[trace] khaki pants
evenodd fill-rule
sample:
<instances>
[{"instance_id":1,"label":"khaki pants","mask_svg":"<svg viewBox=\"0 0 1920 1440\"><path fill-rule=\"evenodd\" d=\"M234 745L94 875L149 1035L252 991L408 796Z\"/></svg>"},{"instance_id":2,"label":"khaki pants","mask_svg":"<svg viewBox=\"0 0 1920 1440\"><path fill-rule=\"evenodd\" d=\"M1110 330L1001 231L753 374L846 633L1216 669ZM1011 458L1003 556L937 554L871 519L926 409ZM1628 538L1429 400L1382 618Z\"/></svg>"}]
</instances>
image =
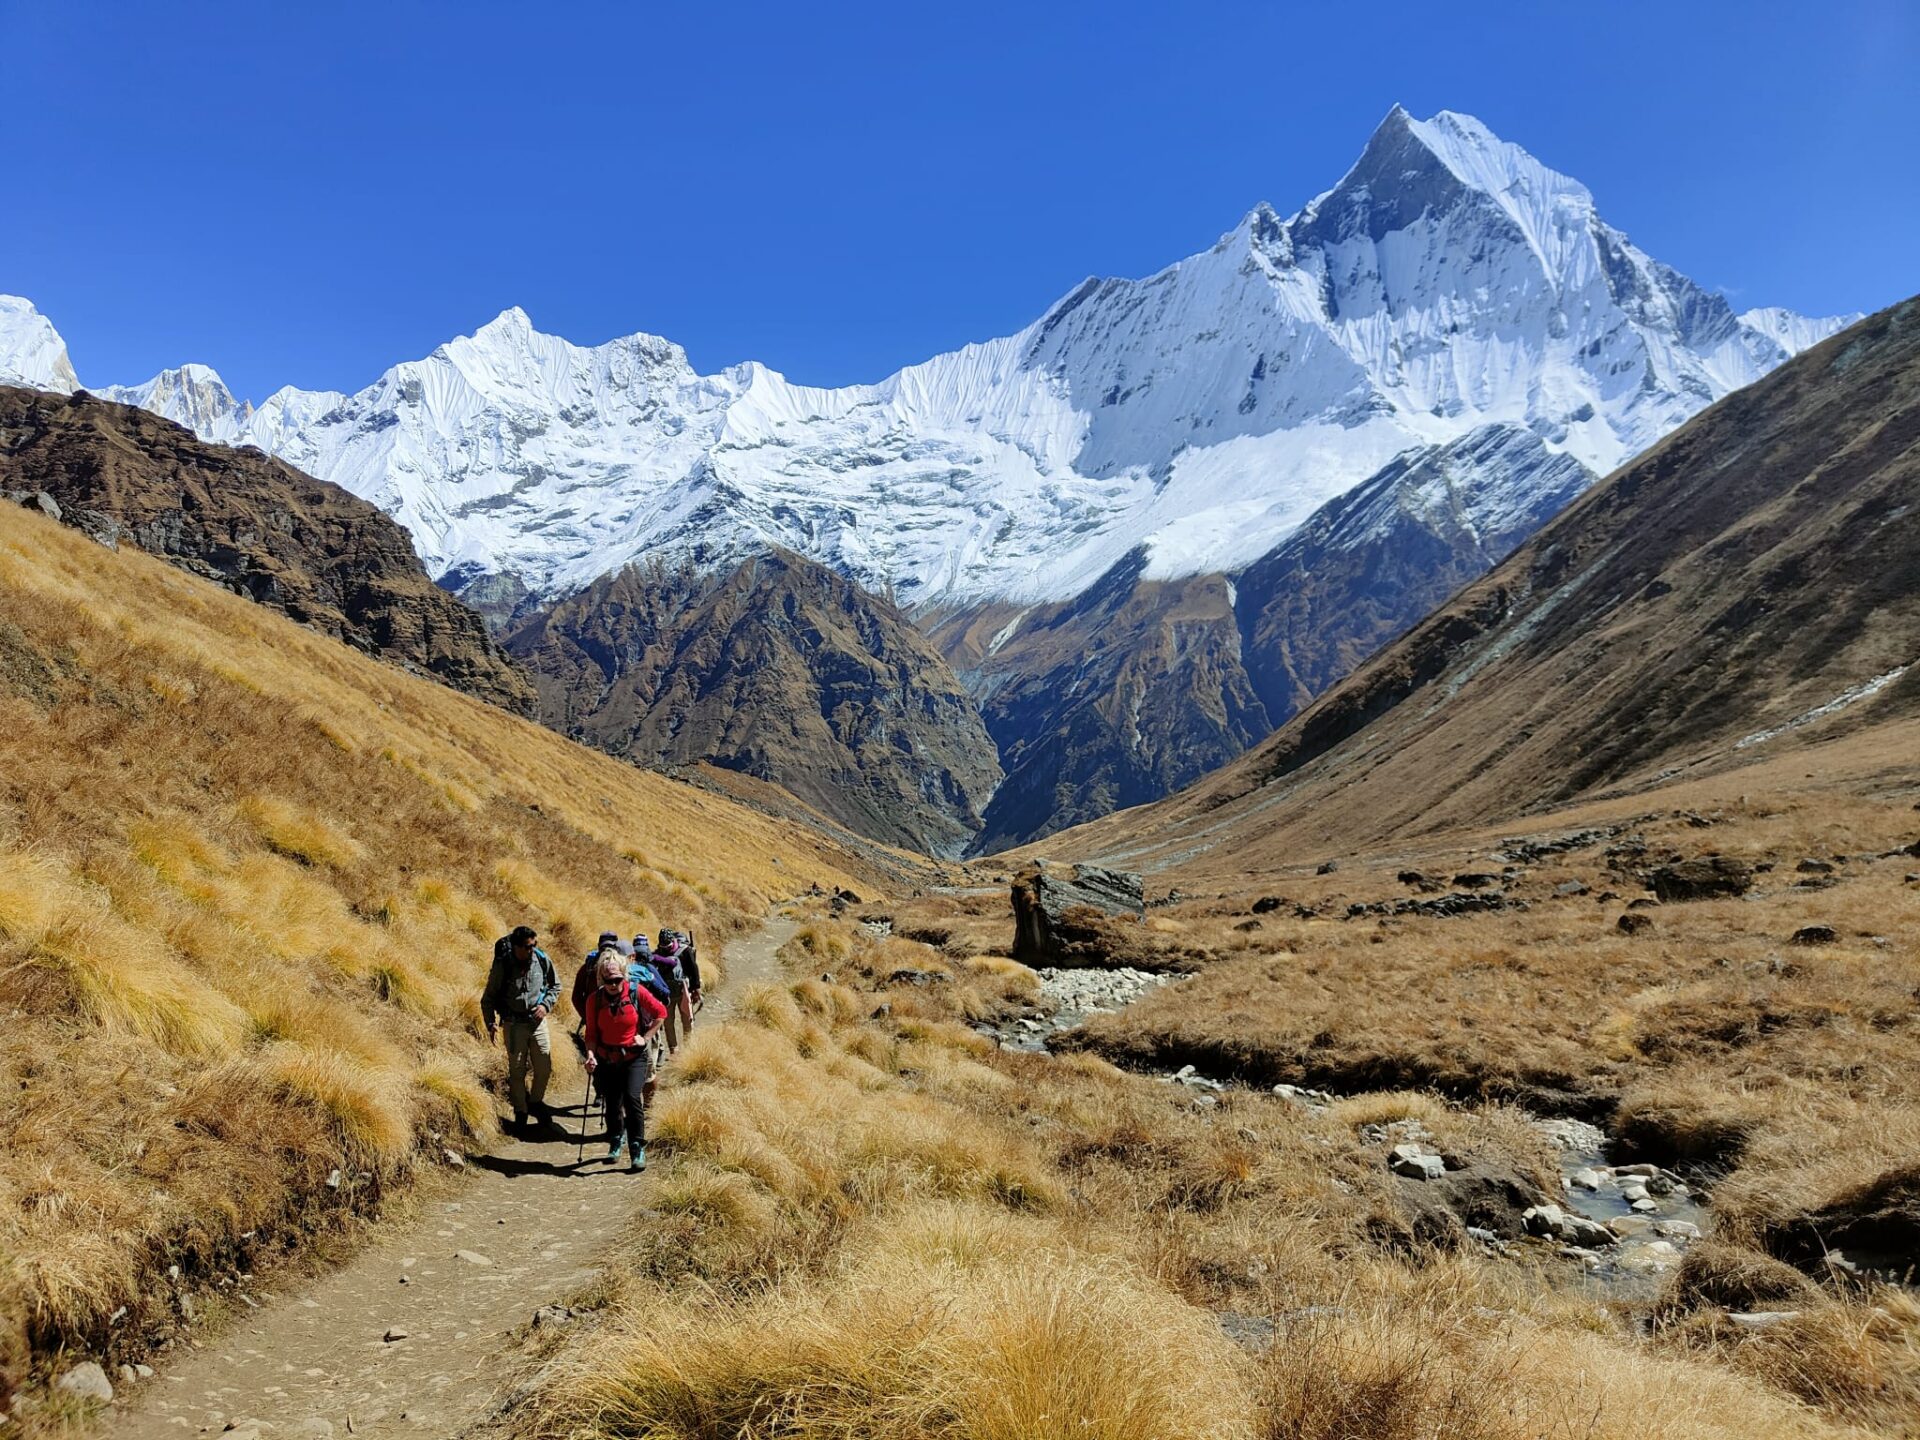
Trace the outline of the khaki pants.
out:
<instances>
[{"instance_id":1,"label":"khaki pants","mask_svg":"<svg viewBox=\"0 0 1920 1440\"><path fill-rule=\"evenodd\" d=\"M551 1059L549 1030L545 1020L537 1021L507 1021L505 1025L510 1103L516 1117L524 1116L530 1107L526 1075L530 1065L532 1073L531 1102L533 1106L543 1106L551 1074Z\"/></svg>"}]
</instances>

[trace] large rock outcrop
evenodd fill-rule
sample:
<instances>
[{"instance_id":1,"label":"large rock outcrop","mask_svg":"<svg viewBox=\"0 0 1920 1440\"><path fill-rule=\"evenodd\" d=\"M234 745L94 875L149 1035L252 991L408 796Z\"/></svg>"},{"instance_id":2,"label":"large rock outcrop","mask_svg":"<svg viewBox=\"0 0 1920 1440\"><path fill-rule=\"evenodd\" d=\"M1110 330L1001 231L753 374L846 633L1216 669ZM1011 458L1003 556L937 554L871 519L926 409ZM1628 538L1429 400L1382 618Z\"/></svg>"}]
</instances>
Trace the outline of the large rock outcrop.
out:
<instances>
[{"instance_id":1,"label":"large rock outcrop","mask_svg":"<svg viewBox=\"0 0 1920 1440\"><path fill-rule=\"evenodd\" d=\"M0 494L16 493L105 544L130 543L350 645L522 714L534 711L535 687L492 637L477 615L430 581L404 530L377 507L250 448L237 449L198 440L190 431L137 407L98 400L82 391L71 396L0 386Z\"/></svg>"},{"instance_id":2,"label":"large rock outcrop","mask_svg":"<svg viewBox=\"0 0 1920 1440\"><path fill-rule=\"evenodd\" d=\"M1176 969L1189 956L1151 944L1143 925L1144 897L1141 876L1094 865L1055 866L1043 861L1012 881L1011 896L1015 925L1013 957L1031 966L1112 968L1125 965L1148 970Z\"/></svg>"}]
</instances>

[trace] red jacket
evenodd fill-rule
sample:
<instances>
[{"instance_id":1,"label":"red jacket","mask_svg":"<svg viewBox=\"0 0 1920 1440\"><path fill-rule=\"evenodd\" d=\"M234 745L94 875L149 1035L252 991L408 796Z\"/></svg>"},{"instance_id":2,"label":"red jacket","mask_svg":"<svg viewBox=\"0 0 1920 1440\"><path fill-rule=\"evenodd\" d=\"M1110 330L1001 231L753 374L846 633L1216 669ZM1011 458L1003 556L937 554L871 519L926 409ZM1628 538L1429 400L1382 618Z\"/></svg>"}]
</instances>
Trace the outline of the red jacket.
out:
<instances>
[{"instance_id":1,"label":"red jacket","mask_svg":"<svg viewBox=\"0 0 1920 1440\"><path fill-rule=\"evenodd\" d=\"M617 1061L639 1043L639 1037L666 1019L666 1009L644 988L637 989L623 978L619 1000L610 1004L604 991L596 986L588 996L584 1013L584 1035L588 1045L599 1059Z\"/></svg>"}]
</instances>

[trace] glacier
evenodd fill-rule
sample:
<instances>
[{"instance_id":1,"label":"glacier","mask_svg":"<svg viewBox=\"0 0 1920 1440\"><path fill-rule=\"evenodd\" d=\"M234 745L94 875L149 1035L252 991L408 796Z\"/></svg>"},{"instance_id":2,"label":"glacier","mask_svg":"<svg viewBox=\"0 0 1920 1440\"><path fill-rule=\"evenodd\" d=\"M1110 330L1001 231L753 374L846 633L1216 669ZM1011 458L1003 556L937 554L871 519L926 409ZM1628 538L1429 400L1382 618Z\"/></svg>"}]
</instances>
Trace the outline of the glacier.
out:
<instances>
[{"instance_id":1,"label":"glacier","mask_svg":"<svg viewBox=\"0 0 1920 1440\"><path fill-rule=\"evenodd\" d=\"M1408 451L1447 444L1493 424L1525 427L1550 450L1602 475L1720 398L1857 317L1810 318L1771 308L1735 315L1723 298L1646 255L1600 218L1589 190L1464 115L1443 111L1423 122L1396 106L1343 178L1288 217L1259 204L1213 246L1142 280L1087 279L1019 333L966 346L865 386L809 388L751 361L703 376L670 340L639 333L587 348L540 332L518 307L351 394L282 389L257 406L235 399L213 370L194 364L100 394L150 408L217 442L255 445L383 507L407 528L431 573L456 589L503 576L536 599L558 598L648 555L720 568L777 544L821 562L925 616L990 601L1029 605L1073 597L1144 545L1148 579L1237 571L1272 550L1319 508ZM66 391L79 387L57 332L24 301L0 300L0 379Z\"/></svg>"}]
</instances>

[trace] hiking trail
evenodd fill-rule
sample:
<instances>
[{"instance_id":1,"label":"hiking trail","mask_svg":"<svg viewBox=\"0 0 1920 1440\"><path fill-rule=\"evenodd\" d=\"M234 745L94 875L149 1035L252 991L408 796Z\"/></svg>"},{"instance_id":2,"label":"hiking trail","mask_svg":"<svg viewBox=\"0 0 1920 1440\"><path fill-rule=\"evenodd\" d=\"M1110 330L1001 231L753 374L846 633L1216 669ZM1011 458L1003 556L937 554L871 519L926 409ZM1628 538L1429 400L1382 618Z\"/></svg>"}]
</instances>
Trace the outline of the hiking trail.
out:
<instances>
[{"instance_id":1,"label":"hiking trail","mask_svg":"<svg viewBox=\"0 0 1920 1440\"><path fill-rule=\"evenodd\" d=\"M586 1164L576 1165L584 1079L562 1027L556 1027L550 1099L560 1131L533 1141L506 1137L491 1154L470 1156L471 1178L452 1194L425 1202L418 1215L377 1230L371 1243L342 1267L315 1278L292 1277L271 1296L253 1291L260 1308L226 1331L153 1358L157 1375L121 1392L108 1440L151 1440L224 1430L242 1440L255 1420L265 1436L448 1436L484 1417L508 1373L509 1334L543 1306L563 1303L600 1272L602 1257L650 1197L658 1173L672 1165L662 1156L644 1176L605 1163L598 1110L590 1116ZM726 947L720 987L707 1002L695 1028L723 1022L743 985L777 978L776 952L798 925L777 914Z\"/></svg>"}]
</instances>

